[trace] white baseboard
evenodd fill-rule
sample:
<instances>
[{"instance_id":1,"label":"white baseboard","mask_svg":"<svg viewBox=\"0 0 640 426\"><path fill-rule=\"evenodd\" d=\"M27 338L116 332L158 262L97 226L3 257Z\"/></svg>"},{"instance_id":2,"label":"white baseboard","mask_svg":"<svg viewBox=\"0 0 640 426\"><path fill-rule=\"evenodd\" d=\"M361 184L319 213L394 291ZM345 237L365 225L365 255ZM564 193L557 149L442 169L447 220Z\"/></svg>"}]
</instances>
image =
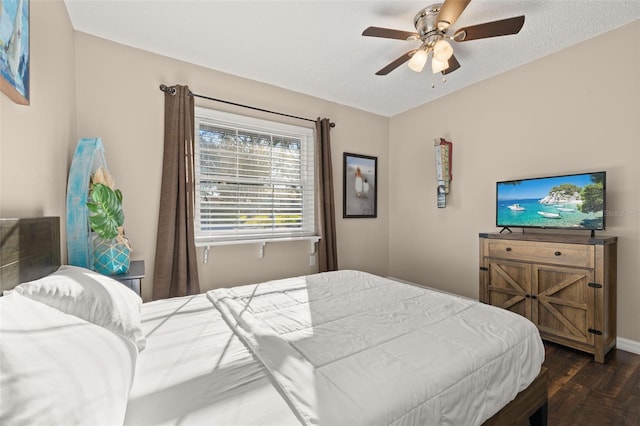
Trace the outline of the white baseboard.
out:
<instances>
[{"instance_id":1,"label":"white baseboard","mask_svg":"<svg viewBox=\"0 0 640 426\"><path fill-rule=\"evenodd\" d=\"M618 349L640 355L640 342L628 339L617 337L616 347Z\"/></svg>"}]
</instances>

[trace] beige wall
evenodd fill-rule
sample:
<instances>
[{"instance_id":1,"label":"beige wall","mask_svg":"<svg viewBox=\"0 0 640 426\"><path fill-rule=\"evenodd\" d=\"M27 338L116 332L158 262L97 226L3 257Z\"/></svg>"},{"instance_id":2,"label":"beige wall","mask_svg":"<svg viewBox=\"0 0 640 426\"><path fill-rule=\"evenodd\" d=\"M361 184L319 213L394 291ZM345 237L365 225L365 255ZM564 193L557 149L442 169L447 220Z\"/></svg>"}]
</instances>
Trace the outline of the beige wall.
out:
<instances>
[{"instance_id":1,"label":"beige wall","mask_svg":"<svg viewBox=\"0 0 640 426\"><path fill-rule=\"evenodd\" d=\"M145 259L147 276L143 282L143 294L145 301L151 298L162 158L164 94L158 88L160 84L186 84L195 93L311 118L328 117L337 124L331 133L335 184L339 263L340 268L355 268L383 275L387 274L388 250L387 186L388 164L386 160L389 119L333 103L138 50L81 33L76 33L76 44L78 137L101 137L105 147L108 166L124 196L125 227L134 247L132 259ZM267 243L263 259L258 258L258 245L217 246L211 249L207 266L200 261L200 282L202 290L223 286L251 283L263 280L317 272L317 266L309 267L309 242ZM377 219L342 219L342 155L344 151L379 156L379 203ZM270 119L274 116L196 98L196 105ZM312 127L313 123L295 120L288 122ZM200 248L199 255L202 260L203 252Z\"/></svg>"},{"instance_id":2,"label":"beige wall","mask_svg":"<svg viewBox=\"0 0 640 426\"><path fill-rule=\"evenodd\" d=\"M478 294L478 232L495 231L495 182L501 180L588 171L607 170L607 208L617 214L607 218L607 230L601 235L618 235L618 336L640 342L640 279L637 271L640 251L640 21L631 24L511 71L390 119L389 166L391 170L389 204L389 270L392 275L477 298ZM444 137L454 142L452 190L445 209L436 209L433 138ZM603 67L598 58L613 46L617 46L611 56L616 58L611 67Z\"/></svg>"},{"instance_id":3,"label":"beige wall","mask_svg":"<svg viewBox=\"0 0 640 426\"><path fill-rule=\"evenodd\" d=\"M0 93L0 217L65 216L66 182L71 153L75 146L76 133L74 32L63 3L36 1L31 4L30 80L31 86L30 106L16 105L5 95ZM64 225L62 246L64 247Z\"/></svg>"},{"instance_id":4,"label":"beige wall","mask_svg":"<svg viewBox=\"0 0 640 426\"><path fill-rule=\"evenodd\" d=\"M338 124L332 132L340 266L405 278L477 298L477 233L494 230L494 186L496 180L599 169L608 170L608 208L620 214L609 218L606 234L619 236L619 336L640 342L640 314L636 308L640 298L640 283L634 267L640 258L640 125L637 118L640 107L640 23L634 23L390 119L270 86L198 67L74 32L62 1L36 1L32 2L31 65L31 107L18 106L0 94L0 216L60 215L64 220L67 169L78 137L102 137L109 166L125 196L126 227L134 245L134 259L145 259L148 267L142 295L150 300L161 165L163 100L158 84L187 83L195 92L308 117L327 116ZM316 271L308 265L308 243L282 243L267 245L264 259L259 259L256 245L212 248L208 265L200 267L203 289ZM343 151L379 156L378 219L342 219L342 155ZM454 141L454 179L447 209L436 209L432 138L442 136ZM594 52L605 52L612 46L620 46L614 69L599 68ZM265 117L269 117L199 100L199 105Z\"/></svg>"}]
</instances>

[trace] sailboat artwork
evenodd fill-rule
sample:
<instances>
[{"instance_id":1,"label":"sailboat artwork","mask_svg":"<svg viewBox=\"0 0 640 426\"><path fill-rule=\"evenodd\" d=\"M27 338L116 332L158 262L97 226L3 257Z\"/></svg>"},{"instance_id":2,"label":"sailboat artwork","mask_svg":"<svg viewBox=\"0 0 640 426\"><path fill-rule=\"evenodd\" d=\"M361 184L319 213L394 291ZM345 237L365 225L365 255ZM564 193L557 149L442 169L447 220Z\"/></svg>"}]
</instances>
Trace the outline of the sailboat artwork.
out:
<instances>
[{"instance_id":1,"label":"sailboat artwork","mask_svg":"<svg viewBox=\"0 0 640 426\"><path fill-rule=\"evenodd\" d=\"M0 88L10 99L19 104L29 105L29 66L30 60L29 45L29 0L0 0Z\"/></svg>"}]
</instances>

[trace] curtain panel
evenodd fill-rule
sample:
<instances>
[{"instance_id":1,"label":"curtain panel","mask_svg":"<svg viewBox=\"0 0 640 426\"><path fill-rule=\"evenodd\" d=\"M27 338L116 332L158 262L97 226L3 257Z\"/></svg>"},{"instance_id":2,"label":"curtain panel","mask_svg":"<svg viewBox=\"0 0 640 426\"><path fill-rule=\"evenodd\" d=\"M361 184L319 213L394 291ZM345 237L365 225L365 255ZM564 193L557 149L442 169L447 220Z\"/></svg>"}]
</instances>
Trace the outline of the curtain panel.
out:
<instances>
[{"instance_id":1,"label":"curtain panel","mask_svg":"<svg viewBox=\"0 0 640 426\"><path fill-rule=\"evenodd\" d=\"M327 118L322 119L318 118L316 122L316 137L318 165L317 201L318 227L319 234L321 238L318 243L318 262L319 272L333 271L338 270L335 221L335 210L333 176L331 156L330 131L330 120Z\"/></svg>"},{"instance_id":2,"label":"curtain panel","mask_svg":"<svg viewBox=\"0 0 640 426\"><path fill-rule=\"evenodd\" d=\"M195 182L194 157L194 101L187 86L176 85L174 90L165 91L164 145L163 164L155 262L154 271L153 300L200 293L194 235Z\"/></svg>"}]
</instances>

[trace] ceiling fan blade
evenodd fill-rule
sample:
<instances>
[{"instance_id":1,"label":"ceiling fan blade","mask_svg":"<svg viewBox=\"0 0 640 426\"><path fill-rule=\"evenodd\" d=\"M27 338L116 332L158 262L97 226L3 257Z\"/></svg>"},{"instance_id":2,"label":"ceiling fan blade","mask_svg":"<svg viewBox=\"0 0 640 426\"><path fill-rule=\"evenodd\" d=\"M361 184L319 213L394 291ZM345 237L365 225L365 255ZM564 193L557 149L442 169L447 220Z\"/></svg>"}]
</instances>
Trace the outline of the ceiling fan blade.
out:
<instances>
[{"instance_id":1,"label":"ceiling fan blade","mask_svg":"<svg viewBox=\"0 0 640 426\"><path fill-rule=\"evenodd\" d=\"M459 42L487 38L515 34L519 32L523 26L525 19L524 15L511 18L490 22L462 28L456 31L453 38L454 40Z\"/></svg>"},{"instance_id":2,"label":"ceiling fan blade","mask_svg":"<svg viewBox=\"0 0 640 426\"><path fill-rule=\"evenodd\" d=\"M418 34L414 32L403 31L385 28L375 27L368 27L363 31L362 36L368 36L386 38L404 40L417 40L420 38Z\"/></svg>"},{"instance_id":3,"label":"ceiling fan blade","mask_svg":"<svg viewBox=\"0 0 640 426\"><path fill-rule=\"evenodd\" d=\"M438 29L443 30L454 24L467 6L471 0L445 0L441 8L437 18L437 25Z\"/></svg>"},{"instance_id":4,"label":"ceiling fan blade","mask_svg":"<svg viewBox=\"0 0 640 426\"><path fill-rule=\"evenodd\" d=\"M449 67L443 71L442 72L443 76L451 73L455 71L461 67L460 63L458 61L455 57L455 55L453 55L448 59Z\"/></svg>"},{"instance_id":5,"label":"ceiling fan blade","mask_svg":"<svg viewBox=\"0 0 640 426\"><path fill-rule=\"evenodd\" d=\"M375 75L386 75L397 68L401 65L406 62L412 57L416 50L412 50L407 52L381 69Z\"/></svg>"}]
</instances>

